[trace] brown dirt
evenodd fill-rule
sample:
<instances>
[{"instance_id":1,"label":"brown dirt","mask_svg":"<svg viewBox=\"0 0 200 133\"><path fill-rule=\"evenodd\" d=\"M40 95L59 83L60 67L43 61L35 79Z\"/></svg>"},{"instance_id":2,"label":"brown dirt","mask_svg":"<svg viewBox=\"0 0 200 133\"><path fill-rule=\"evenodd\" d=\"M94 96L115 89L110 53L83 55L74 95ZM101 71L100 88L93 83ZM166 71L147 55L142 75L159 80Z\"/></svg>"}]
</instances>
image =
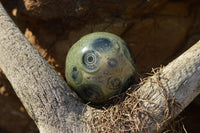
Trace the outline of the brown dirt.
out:
<instances>
[{"instance_id":1,"label":"brown dirt","mask_svg":"<svg viewBox=\"0 0 200 133\"><path fill-rule=\"evenodd\" d=\"M60 3L55 0L50 1L38 0L9 0L11 1L2 0L3 5L24 34L28 39L40 52L58 73L64 78L65 57L70 47L82 36L88 33L99 31L105 31L114 33L122 37L128 44L136 57L138 72L138 77L146 77L147 73L151 71L151 69L168 63L179 55L200 39L200 4L199 0L181 0L166 0L154 3L157 0L153 0L149 2L140 0L133 2L129 0L125 2L120 0L113 2L113 0L95 0L92 2L88 0L83 1L79 0L75 1L67 0L62 0ZM36 127L25 111L19 100L16 96L11 86L1 71L0 74L0 132L10 132L19 133L38 132ZM186 130L193 133L198 132L198 127L200 123L199 119L200 103L198 98L181 114Z\"/></svg>"}]
</instances>

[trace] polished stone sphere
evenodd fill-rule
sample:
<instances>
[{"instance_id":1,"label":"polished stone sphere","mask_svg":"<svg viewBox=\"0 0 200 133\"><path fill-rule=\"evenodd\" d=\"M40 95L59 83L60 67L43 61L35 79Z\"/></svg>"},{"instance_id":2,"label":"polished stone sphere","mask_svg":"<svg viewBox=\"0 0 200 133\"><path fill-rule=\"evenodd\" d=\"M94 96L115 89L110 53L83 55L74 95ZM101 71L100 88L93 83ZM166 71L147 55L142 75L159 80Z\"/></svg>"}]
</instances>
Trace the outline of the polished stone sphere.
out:
<instances>
[{"instance_id":1,"label":"polished stone sphere","mask_svg":"<svg viewBox=\"0 0 200 133\"><path fill-rule=\"evenodd\" d=\"M119 37L113 34L104 32L98 32L92 33L87 35L83 37L71 47L66 58L66 67L65 74L67 82L74 91L86 102L97 103L101 103L106 101L112 97L124 91L129 87L132 82L134 78L136 73L135 62L132 55L125 42Z\"/></svg>"}]
</instances>

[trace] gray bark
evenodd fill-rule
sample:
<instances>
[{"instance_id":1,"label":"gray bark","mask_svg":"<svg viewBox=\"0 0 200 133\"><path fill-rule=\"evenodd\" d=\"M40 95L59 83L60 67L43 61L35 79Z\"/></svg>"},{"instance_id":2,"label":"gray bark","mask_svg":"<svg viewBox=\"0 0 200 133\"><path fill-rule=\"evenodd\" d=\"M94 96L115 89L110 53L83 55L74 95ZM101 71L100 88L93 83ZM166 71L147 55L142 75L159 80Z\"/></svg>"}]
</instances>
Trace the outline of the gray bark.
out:
<instances>
[{"instance_id":1,"label":"gray bark","mask_svg":"<svg viewBox=\"0 0 200 133\"><path fill-rule=\"evenodd\" d=\"M152 120L153 121L148 121L147 124L151 127L150 130L152 132L156 132L156 130L162 131L162 127L166 125L167 124L162 122L166 122L168 121L163 121L164 117L164 116L168 118L174 118L179 114L193 101L196 96L200 94L200 41L193 46L188 50L161 70L148 79L139 89L137 93L140 97L142 99L155 102L152 104L148 103L144 104L145 108L147 108L149 112L154 112L155 117L156 115L156 120L160 125L160 127L155 127L156 122ZM165 109L167 108L168 110Z\"/></svg>"},{"instance_id":2,"label":"gray bark","mask_svg":"<svg viewBox=\"0 0 200 133\"><path fill-rule=\"evenodd\" d=\"M51 132L55 133L56 132L86 132L87 128L87 124L81 119L86 115L90 115L90 107L86 106L77 100L77 96L70 90L66 83L51 67L39 53L28 41L13 22L0 3L0 67L4 72L6 76L12 85L17 95L20 99L31 117L37 125L41 133ZM165 112L165 107L161 105L166 105L166 100L171 100L173 99L181 105L181 109L173 107L174 112L170 114L173 117L177 116L200 92L200 42L194 45L194 46L161 70L161 71L150 78L138 89L137 93L139 97L153 102L161 106L154 106L156 104L144 103L144 107L148 110L154 112L155 110L159 110L155 116L157 121L161 123ZM146 124L152 132L156 132L158 128L156 125L155 121L150 119ZM159 128L160 131L164 125L164 123Z\"/></svg>"},{"instance_id":3,"label":"gray bark","mask_svg":"<svg viewBox=\"0 0 200 133\"><path fill-rule=\"evenodd\" d=\"M73 97L74 93L70 90L66 83L51 67L35 48L31 45L11 19L3 8L3 7L0 3L0 68L1 68L12 85L17 95L20 99L31 117L37 125L41 133L44 132L50 132L54 133L59 132L83 132L85 127L83 123L81 123L81 116L84 105Z\"/></svg>"}]
</instances>

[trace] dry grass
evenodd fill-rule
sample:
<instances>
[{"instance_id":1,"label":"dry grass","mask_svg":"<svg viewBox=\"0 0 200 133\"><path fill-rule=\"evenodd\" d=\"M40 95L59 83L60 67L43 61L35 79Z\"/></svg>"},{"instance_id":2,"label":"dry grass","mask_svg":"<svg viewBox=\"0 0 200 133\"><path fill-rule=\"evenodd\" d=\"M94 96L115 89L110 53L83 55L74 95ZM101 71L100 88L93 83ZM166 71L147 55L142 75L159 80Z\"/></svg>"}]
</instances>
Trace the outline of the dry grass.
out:
<instances>
[{"instance_id":1,"label":"dry grass","mask_svg":"<svg viewBox=\"0 0 200 133\"><path fill-rule=\"evenodd\" d=\"M159 129L164 125L170 121L170 123L164 131L165 133L174 132L180 133L181 132L185 130L176 130L177 126L177 123L181 126L177 127L183 129L184 129L184 124L183 126L178 122L172 122L174 108L176 107L180 107L180 105L175 102L175 99L169 97L169 90L165 87L163 87L163 86L159 79L160 78L159 73L160 69L156 70L154 68L153 72L154 74L159 75L156 77L158 77L156 81L160 88L159 88L165 100L165 104L164 106L158 105L152 101L149 100L141 97L138 94L138 90L134 91L136 89L130 88L128 89L126 93L122 94L116 98L115 103L116 104L107 108L104 108L101 110L94 109L92 112L92 116L88 119L87 120L89 131L87 132L97 133L101 132L105 133L132 132L149 132L153 129L152 128L156 129L157 133ZM138 88L143 85L146 81L147 80L152 80L151 77L142 80L140 84L135 87ZM155 107L153 111L150 110L143 105L148 105L155 106ZM158 114L161 115L162 120L158 119ZM161 114L160 109L163 109L162 113Z\"/></svg>"}]
</instances>

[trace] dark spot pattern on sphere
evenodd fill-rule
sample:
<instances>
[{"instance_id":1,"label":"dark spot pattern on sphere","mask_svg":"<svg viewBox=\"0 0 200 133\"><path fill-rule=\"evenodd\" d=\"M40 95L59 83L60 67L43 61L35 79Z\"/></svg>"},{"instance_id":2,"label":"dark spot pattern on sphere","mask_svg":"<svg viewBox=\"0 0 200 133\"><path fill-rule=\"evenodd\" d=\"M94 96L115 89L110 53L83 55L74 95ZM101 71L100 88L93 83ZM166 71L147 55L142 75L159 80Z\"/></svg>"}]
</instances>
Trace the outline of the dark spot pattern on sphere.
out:
<instances>
[{"instance_id":1,"label":"dark spot pattern on sphere","mask_svg":"<svg viewBox=\"0 0 200 133\"><path fill-rule=\"evenodd\" d=\"M94 85L83 85L79 87L79 90L82 90L79 92L81 92L80 96L85 100L88 101L89 100L93 100L91 101L95 100L94 101L102 98L102 93L100 92L100 88Z\"/></svg>"},{"instance_id":2,"label":"dark spot pattern on sphere","mask_svg":"<svg viewBox=\"0 0 200 133\"><path fill-rule=\"evenodd\" d=\"M75 82L76 80L78 75L77 70L77 68L75 67L73 67L72 72L72 78Z\"/></svg>"},{"instance_id":3,"label":"dark spot pattern on sphere","mask_svg":"<svg viewBox=\"0 0 200 133\"><path fill-rule=\"evenodd\" d=\"M125 45L125 47L123 49L124 54L126 57L126 58L130 59L131 57L132 60L131 62L134 66L136 62L136 61L135 57L132 52L129 46Z\"/></svg>"},{"instance_id":4,"label":"dark spot pattern on sphere","mask_svg":"<svg viewBox=\"0 0 200 133\"><path fill-rule=\"evenodd\" d=\"M92 56L88 57L88 62L92 62L94 60Z\"/></svg>"},{"instance_id":5,"label":"dark spot pattern on sphere","mask_svg":"<svg viewBox=\"0 0 200 133\"><path fill-rule=\"evenodd\" d=\"M130 50L129 47L125 46L124 45L123 49L124 54L128 59L129 57Z\"/></svg>"},{"instance_id":6,"label":"dark spot pattern on sphere","mask_svg":"<svg viewBox=\"0 0 200 133\"><path fill-rule=\"evenodd\" d=\"M121 80L118 78L116 78L110 81L113 88L115 89L120 88L121 84Z\"/></svg>"},{"instance_id":7,"label":"dark spot pattern on sphere","mask_svg":"<svg viewBox=\"0 0 200 133\"><path fill-rule=\"evenodd\" d=\"M87 69L92 71L97 69L100 63L100 59L101 59L98 53L92 50L88 50L90 51L86 51L83 56L82 58L82 62L85 68L87 68Z\"/></svg>"},{"instance_id":8,"label":"dark spot pattern on sphere","mask_svg":"<svg viewBox=\"0 0 200 133\"><path fill-rule=\"evenodd\" d=\"M117 66L118 65L118 61L116 59L112 58L108 60L108 65L113 68Z\"/></svg>"},{"instance_id":9,"label":"dark spot pattern on sphere","mask_svg":"<svg viewBox=\"0 0 200 133\"><path fill-rule=\"evenodd\" d=\"M76 66L74 66L71 71L71 78L72 78L74 82L79 82L80 81L82 77L80 71L79 72Z\"/></svg>"},{"instance_id":10,"label":"dark spot pattern on sphere","mask_svg":"<svg viewBox=\"0 0 200 133\"><path fill-rule=\"evenodd\" d=\"M77 75L73 73L72 74L72 79L76 81L77 77Z\"/></svg>"},{"instance_id":11,"label":"dark spot pattern on sphere","mask_svg":"<svg viewBox=\"0 0 200 133\"><path fill-rule=\"evenodd\" d=\"M77 67L73 67L73 72L77 71Z\"/></svg>"},{"instance_id":12,"label":"dark spot pattern on sphere","mask_svg":"<svg viewBox=\"0 0 200 133\"><path fill-rule=\"evenodd\" d=\"M97 38L99 39L95 39L92 44L93 49L100 52L100 53L104 53L105 51L105 53L109 51L113 46L113 43L107 38Z\"/></svg>"}]
</instances>

